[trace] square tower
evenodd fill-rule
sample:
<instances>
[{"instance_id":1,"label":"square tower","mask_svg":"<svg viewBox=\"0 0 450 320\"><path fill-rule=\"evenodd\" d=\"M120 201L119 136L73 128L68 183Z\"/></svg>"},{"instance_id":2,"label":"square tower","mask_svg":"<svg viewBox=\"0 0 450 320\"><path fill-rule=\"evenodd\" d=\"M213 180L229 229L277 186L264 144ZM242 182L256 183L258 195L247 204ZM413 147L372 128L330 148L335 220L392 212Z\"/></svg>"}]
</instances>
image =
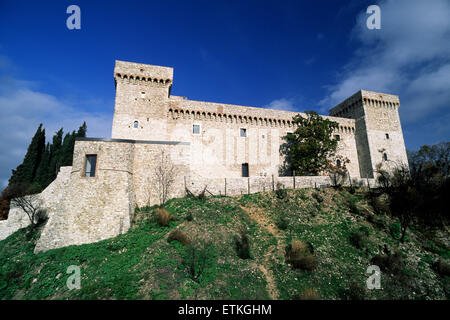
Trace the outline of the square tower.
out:
<instances>
[{"instance_id":1,"label":"square tower","mask_svg":"<svg viewBox=\"0 0 450 320\"><path fill-rule=\"evenodd\" d=\"M360 90L350 97L329 111L331 116L341 117L355 119L355 137L360 168L360 174L362 178L375 178L374 172L377 164L381 163L384 168L392 168L399 165L407 165L408 163L398 109L400 105L398 96L394 95L362 90Z\"/></svg>"},{"instance_id":2,"label":"square tower","mask_svg":"<svg viewBox=\"0 0 450 320\"><path fill-rule=\"evenodd\" d=\"M116 90L115 106L112 129L112 138L122 139L145 140L164 140L166 137L166 115L168 107L168 100L173 80L173 68L121 61L116 60L114 72L114 77Z\"/></svg>"}]
</instances>

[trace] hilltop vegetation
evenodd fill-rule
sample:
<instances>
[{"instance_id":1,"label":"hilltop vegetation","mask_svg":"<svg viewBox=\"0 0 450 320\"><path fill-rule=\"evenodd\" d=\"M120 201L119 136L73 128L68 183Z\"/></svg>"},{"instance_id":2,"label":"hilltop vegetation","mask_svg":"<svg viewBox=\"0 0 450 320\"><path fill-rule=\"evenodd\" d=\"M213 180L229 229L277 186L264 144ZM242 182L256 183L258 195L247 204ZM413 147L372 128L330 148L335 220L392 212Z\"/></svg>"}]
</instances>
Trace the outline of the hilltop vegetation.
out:
<instances>
[{"instance_id":1,"label":"hilltop vegetation","mask_svg":"<svg viewBox=\"0 0 450 320\"><path fill-rule=\"evenodd\" d=\"M169 200L164 209L154 207L137 209L132 227L126 234L96 243L57 249L34 255L33 250L38 234L23 228L0 243L0 299L449 299L449 246L448 228L430 231L412 226L408 229L404 241L400 242L400 224L395 218L384 213L382 196L374 203L363 189L354 191L329 189L280 190L235 197L213 197L202 199L191 197ZM370 290L366 289L367 267L375 263L382 269L381 282L382 290ZM69 290L65 284L69 276L66 272L69 265L81 266L81 290Z\"/></svg>"}]
</instances>

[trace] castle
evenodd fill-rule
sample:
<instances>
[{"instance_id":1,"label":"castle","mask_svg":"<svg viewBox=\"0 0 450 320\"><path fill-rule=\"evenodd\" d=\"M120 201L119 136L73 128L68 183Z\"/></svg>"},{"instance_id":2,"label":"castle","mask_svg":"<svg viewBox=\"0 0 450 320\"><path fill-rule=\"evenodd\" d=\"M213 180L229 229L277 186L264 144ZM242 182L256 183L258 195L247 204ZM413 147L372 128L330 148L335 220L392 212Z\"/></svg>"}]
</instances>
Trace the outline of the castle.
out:
<instances>
[{"instance_id":1,"label":"castle","mask_svg":"<svg viewBox=\"0 0 450 320\"><path fill-rule=\"evenodd\" d=\"M306 187L329 183L328 176L306 177L279 177L279 170L282 160L279 150L285 135L296 130L291 118L300 113L294 112L189 100L185 98L171 95L173 80L173 68L120 61L116 61L114 72L116 95L111 139L79 138L75 144L72 167L63 167L55 180L42 194L50 217L36 246L36 252L69 245L93 242L112 237L127 231L130 225L136 206L159 204L159 199L154 180L155 169L162 151L168 155L176 170L176 175L170 197L183 197L187 188L195 192L207 186L209 193L230 195L268 190L280 183L287 187ZM339 127L334 134L339 140L337 153L351 160L346 167L352 179L374 183L374 167L379 163L408 163L398 110L400 104L398 96L361 90L330 110L330 115L325 117L338 123Z\"/></svg>"}]
</instances>

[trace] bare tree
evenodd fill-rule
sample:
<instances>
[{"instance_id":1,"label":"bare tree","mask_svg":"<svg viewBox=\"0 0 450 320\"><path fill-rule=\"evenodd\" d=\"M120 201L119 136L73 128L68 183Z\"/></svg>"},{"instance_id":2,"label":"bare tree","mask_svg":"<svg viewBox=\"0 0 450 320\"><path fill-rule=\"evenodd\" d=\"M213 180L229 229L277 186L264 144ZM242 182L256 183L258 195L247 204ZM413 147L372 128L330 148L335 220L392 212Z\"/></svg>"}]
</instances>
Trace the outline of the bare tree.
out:
<instances>
[{"instance_id":1,"label":"bare tree","mask_svg":"<svg viewBox=\"0 0 450 320\"><path fill-rule=\"evenodd\" d=\"M329 161L327 171L328 171L328 175L334 188L340 188L345 182L348 176L348 171L346 167L346 164L350 162L348 158L337 155L333 161Z\"/></svg>"},{"instance_id":2,"label":"bare tree","mask_svg":"<svg viewBox=\"0 0 450 320\"><path fill-rule=\"evenodd\" d=\"M30 189L25 189L21 186L17 185L10 189L10 193L15 195L11 200L11 207L20 209L26 213L31 223L32 229L41 222L46 219L46 212L43 206L42 199L38 193L30 194Z\"/></svg>"},{"instance_id":3,"label":"bare tree","mask_svg":"<svg viewBox=\"0 0 450 320\"><path fill-rule=\"evenodd\" d=\"M176 175L176 169L172 161L170 156L163 149L159 155L156 160L156 167L154 173L154 177L156 189L158 194L161 206L165 204L171 191Z\"/></svg>"}]
</instances>

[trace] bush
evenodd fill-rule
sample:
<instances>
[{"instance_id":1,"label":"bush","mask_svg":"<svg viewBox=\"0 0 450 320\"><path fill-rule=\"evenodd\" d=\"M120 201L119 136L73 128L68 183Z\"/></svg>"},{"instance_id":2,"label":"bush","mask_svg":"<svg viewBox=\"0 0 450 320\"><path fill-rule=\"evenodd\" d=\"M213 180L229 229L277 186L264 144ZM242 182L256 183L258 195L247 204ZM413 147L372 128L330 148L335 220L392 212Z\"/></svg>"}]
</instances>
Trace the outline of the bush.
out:
<instances>
[{"instance_id":1,"label":"bush","mask_svg":"<svg viewBox=\"0 0 450 320\"><path fill-rule=\"evenodd\" d=\"M365 238L364 234L360 231L354 231L350 233L349 240L352 245L356 248L358 249L362 249L364 246Z\"/></svg>"},{"instance_id":2,"label":"bush","mask_svg":"<svg viewBox=\"0 0 450 320\"><path fill-rule=\"evenodd\" d=\"M310 250L307 245L300 240L296 239L293 239L287 249L287 254L286 252L288 262L292 263L294 268L299 269L310 271L315 268L315 257L311 254Z\"/></svg>"},{"instance_id":3,"label":"bush","mask_svg":"<svg viewBox=\"0 0 450 320\"><path fill-rule=\"evenodd\" d=\"M165 209L158 208L156 211L157 221L160 226L168 226L170 221L173 221L174 219L170 212Z\"/></svg>"},{"instance_id":4,"label":"bush","mask_svg":"<svg viewBox=\"0 0 450 320\"><path fill-rule=\"evenodd\" d=\"M207 269L212 270L214 266L216 255L213 246L209 243L199 242L194 244L192 243L188 246L185 255L184 259L184 263L188 270L189 275L192 280L198 283L201 283L201 278L204 274Z\"/></svg>"},{"instance_id":5,"label":"bush","mask_svg":"<svg viewBox=\"0 0 450 320\"><path fill-rule=\"evenodd\" d=\"M315 269L315 257L311 254L307 254L309 255L302 256L294 260L293 259L293 264L294 268L299 269L305 270L307 271L311 271Z\"/></svg>"},{"instance_id":6,"label":"bush","mask_svg":"<svg viewBox=\"0 0 450 320\"><path fill-rule=\"evenodd\" d=\"M375 213L377 214L381 214L390 213L389 202L386 196L385 195L379 196L372 194L371 194L369 199L369 203L372 207Z\"/></svg>"},{"instance_id":7,"label":"bush","mask_svg":"<svg viewBox=\"0 0 450 320\"><path fill-rule=\"evenodd\" d=\"M403 257L402 253L398 250L397 250L393 253L395 254L387 255L378 255L374 256L371 260L371 263L378 266L381 270L387 272L385 271L391 272L394 274L398 274L402 273L403 269L403 263L404 265Z\"/></svg>"},{"instance_id":8,"label":"bush","mask_svg":"<svg viewBox=\"0 0 450 320\"><path fill-rule=\"evenodd\" d=\"M365 287L361 285L362 284L356 282L352 282L349 287L348 289L344 289L340 290L339 295L342 300L364 300L366 296L366 291Z\"/></svg>"},{"instance_id":9,"label":"bush","mask_svg":"<svg viewBox=\"0 0 450 320\"><path fill-rule=\"evenodd\" d=\"M277 189L275 190L276 196L278 199L282 200L286 198L287 196L287 191L288 190L284 189L284 185L279 182L277 182Z\"/></svg>"},{"instance_id":10,"label":"bush","mask_svg":"<svg viewBox=\"0 0 450 320\"><path fill-rule=\"evenodd\" d=\"M175 240L180 242L183 245L187 245L191 243L191 241L187 236L185 233L180 230L176 229L171 232L168 237L168 241L170 242Z\"/></svg>"},{"instance_id":11,"label":"bush","mask_svg":"<svg viewBox=\"0 0 450 320\"><path fill-rule=\"evenodd\" d=\"M322 203L324 200L322 196L321 196L319 192L313 192L312 195L313 199L314 197L318 203Z\"/></svg>"},{"instance_id":12,"label":"bush","mask_svg":"<svg viewBox=\"0 0 450 320\"><path fill-rule=\"evenodd\" d=\"M251 257L250 254L250 249L249 240L247 235L245 232L241 232L240 237L240 238L236 236L235 239L235 246L237 254L241 259L248 259Z\"/></svg>"},{"instance_id":13,"label":"bush","mask_svg":"<svg viewBox=\"0 0 450 320\"><path fill-rule=\"evenodd\" d=\"M276 226L281 230L286 230L288 226L288 220L284 217L280 217L276 222Z\"/></svg>"},{"instance_id":14,"label":"bush","mask_svg":"<svg viewBox=\"0 0 450 320\"><path fill-rule=\"evenodd\" d=\"M439 259L439 260L433 264L433 268L439 275L444 276L450 276L450 263L440 258Z\"/></svg>"},{"instance_id":15,"label":"bush","mask_svg":"<svg viewBox=\"0 0 450 320\"><path fill-rule=\"evenodd\" d=\"M392 223L389 227L390 232L394 239L400 239L401 235L401 227L400 223L396 222L397 223Z\"/></svg>"},{"instance_id":16,"label":"bush","mask_svg":"<svg viewBox=\"0 0 450 320\"><path fill-rule=\"evenodd\" d=\"M186 220L188 221L192 221L193 219L192 213L190 211L186 216Z\"/></svg>"},{"instance_id":17,"label":"bush","mask_svg":"<svg viewBox=\"0 0 450 320\"><path fill-rule=\"evenodd\" d=\"M299 300L319 300L319 293L318 295L317 289L313 288L308 288L304 290L300 296Z\"/></svg>"},{"instance_id":18,"label":"bush","mask_svg":"<svg viewBox=\"0 0 450 320\"><path fill-rule=\"evenodd\" d=\"M358 215L360 214L360 211L356 204L353 200L349 199L348 202L348 206L350 213Z\"/></svg>"}]
</instances>

